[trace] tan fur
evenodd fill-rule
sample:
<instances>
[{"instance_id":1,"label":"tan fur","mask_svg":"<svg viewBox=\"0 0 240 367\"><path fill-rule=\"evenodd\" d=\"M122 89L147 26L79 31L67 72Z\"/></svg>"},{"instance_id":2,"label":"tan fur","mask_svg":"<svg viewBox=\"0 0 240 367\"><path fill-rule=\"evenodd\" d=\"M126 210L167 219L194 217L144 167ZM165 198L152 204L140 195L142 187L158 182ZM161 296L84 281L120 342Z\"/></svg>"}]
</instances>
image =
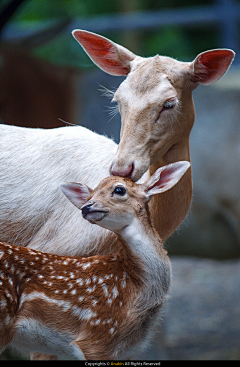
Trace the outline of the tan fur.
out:
<instances>
[{"instance_id":1,"label":"tan fur","mask_svg":"<svg viewBox=\"0 0 240 367\"><path fill-rule=\"evenodd\" d=\"M189 143L189 137L195 115L191 92L193 88L190 81L190 68L189 63L183 63L167 57L158 56L139 62L129 75L127 80L119 88L114 96L118 100L122 117L121 138L116 157L113 164L114 169L121 172L130 162L134 162L135 166L139 168L141 162L142 168L131 178L136 179L150 166L150 176L158 168L170 163L180 160L190 160ZM164 242L180 224L185 217L191 203L192 191L191 171L173 188L159 197L155 197L150 205L153 220L158 230ZM178 100L179 106L176 112L166 110L162 114L162 120L159 124L153 120L157 118L165 101L174 95ZM159 94L157 90L166 77L167 83L165 93ZM135 108L132 100L137 97L139 101ZM180 208L173 214L172 208ZM128 89L128 95L124 92Z\"/></svg>"},{"instance_id":2,"label":"tan fur","mask_svg":"<svg viewBox=\"0 0 240 367\"><path fill-rule=\"evenodd\" d=\"M112 177L103 180L91 194L88 203L92 200L98 207L110 209L106 216L107 224L111 216L119 227L119 250L117 254L76 258L49 254L0 242L0 352L9 344L17 347L33 351L33 359L54 359L48 353L65 354L79 358L83 356L87 359L117 359L131 356L134 347L146 348L152 333L169 286L171 268L169 259L159 236L152 226L146 198L143 190L144 186L135 184L131 180L118 177ZM140 243L134 246L135 236L129 242L125 239L126 219L130 226L134 217L144 234ZM119 182L125 185L128 191L125 199L110 195ZM148 257L153 253L153 259ZM43 352L47 354L41 358Z\"/></svg>"}]
</instances>

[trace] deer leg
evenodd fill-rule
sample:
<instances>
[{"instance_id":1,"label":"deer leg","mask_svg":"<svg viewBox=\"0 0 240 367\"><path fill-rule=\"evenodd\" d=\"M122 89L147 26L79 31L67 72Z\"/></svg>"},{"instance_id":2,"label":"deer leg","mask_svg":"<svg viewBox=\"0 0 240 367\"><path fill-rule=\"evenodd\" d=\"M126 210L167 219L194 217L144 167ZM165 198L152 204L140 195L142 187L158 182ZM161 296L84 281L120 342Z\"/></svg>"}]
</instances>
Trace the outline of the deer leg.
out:
<instances>
[{"instance_id":1,"label":"deer leg","mask_svg":"<svg viewBox=\"0 0 240 367\"><path fill-rule=\"evenodd\" d=\"M30 359L33 360L57 360L58 358L58 356L54 355L44 354L37 352L31 352L30 355Z\"/></svg>"}]
</instances>

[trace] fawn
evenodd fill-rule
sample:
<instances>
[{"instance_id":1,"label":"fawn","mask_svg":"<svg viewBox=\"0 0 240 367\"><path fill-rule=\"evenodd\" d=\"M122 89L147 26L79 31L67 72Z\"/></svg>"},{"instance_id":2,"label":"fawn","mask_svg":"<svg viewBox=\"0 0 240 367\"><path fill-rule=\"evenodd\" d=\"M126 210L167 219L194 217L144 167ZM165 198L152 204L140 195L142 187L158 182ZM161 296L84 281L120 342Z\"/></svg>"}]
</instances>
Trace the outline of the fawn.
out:
<instances>
[{"instance_id":1,"label":"fawn","mask_svg":"<svg viewBox=\"0 0 240 367\"><path fill-rule=\"evenodd\" d=\"M171 274L171 265L162 241L151 223L148 205L149 200L155 195L170 189L177 183L190 166L188 161L180 161L160 168L144 184L137 184L126 178L116 176L104 178L94 191L83 185L75 183L63 183L61 189L71 202L82 210L82 216L90 222L115 232L119 237L119 252L115 254L84 257L69 257L49 254L0 242L0 353L9 345L28 351L72 356L78 359L111 359L128 358L140 348L146 348L154 331L154 327L158 320L162 304L168 291Z\"/></svg>"}]
</instances>

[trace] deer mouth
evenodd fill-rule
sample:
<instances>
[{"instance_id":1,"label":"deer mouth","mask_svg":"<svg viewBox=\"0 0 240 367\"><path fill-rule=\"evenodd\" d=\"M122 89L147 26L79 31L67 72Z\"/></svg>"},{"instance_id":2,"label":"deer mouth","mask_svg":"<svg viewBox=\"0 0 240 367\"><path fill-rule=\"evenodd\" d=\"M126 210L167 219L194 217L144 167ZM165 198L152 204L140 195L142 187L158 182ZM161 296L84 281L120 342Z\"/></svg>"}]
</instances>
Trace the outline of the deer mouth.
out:
<instances>
[{"instance_id":1,"label":"deer mouth","mask_svg":"<svg viewBox=\"0 0 240 367\"><path fill-rule=\"evenodd\" d=\"M91 205L86 205L81 208L83 218L86 219L92 223L102 220L103 218L109 211L108 209L102 209L94 208L93 204L89 204Z\"/></svg>"},{"instance_id":2,"label":"deer mouth","mask_svg":"<svg viewBox=\"0 0 240 367\"><path fill-rule=\"evenodd\" d=\"M110 173L114 176L124 177L128 177L128 178L132 179L135 168L134 163L130 163L128 167L122 168L118 168L116 163L112 163L111 167L110 168Z\"/></svg>"}]
</instances>

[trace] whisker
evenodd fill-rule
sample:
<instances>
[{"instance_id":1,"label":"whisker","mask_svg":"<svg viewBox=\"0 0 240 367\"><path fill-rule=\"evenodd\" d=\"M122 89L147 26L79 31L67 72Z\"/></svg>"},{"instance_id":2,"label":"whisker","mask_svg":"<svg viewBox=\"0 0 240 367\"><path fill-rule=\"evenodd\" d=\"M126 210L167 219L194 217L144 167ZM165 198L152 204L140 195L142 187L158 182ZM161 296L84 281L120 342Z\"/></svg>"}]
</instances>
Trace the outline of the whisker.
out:
<instances>
[{"instance_id":1,"label":"whisker","mask_svg":"<svg viewBox=\"0 0 240 367\"><path fill-rule=\"evenodd\" d=\"M58 118L58 120L63 122L67 125L74 126L80 126L77 124L71 123L64 120L60 118Z\"/></svg>"},{"instance_id":2,"label":"whisker","mask_svg":"<svg viewBox=\"0 0 240 367\"><path fill-rule=\"evenodd\" d=\"M116 101L113 101L114 96L117 89L116 87L115 90L111 90L102 85L98 83L101 88L99 90L102 94L102 96L105 96L111 99L111 103L112 102L117 104L113 106L107 106L107 111L110 117L108 123L118 114L119 110L118 105Z\"/></svg>"},{"instance_id":3,"label":"whisker","mask_svg":"<svg viewBox=\"0 0 240 367\"><path fill-rule=\"evenodd\" d=\"M107 106L107 110L104 111L107 111L110 117L110 120L109 118L108 123L117 115L119 111L118 104L114 105L116 106Z\"/></svg>"},{"instance_id":4,"label":"whisker","mask_svg":"<svg viewBox=\"0 0 240 367\"><path fill-rule=\"evenodd\" d=\"M98 83L101 88L97 90L99 90L102 94L100 95L105 96L111 99L114 97L115 92L117 88L114 91L107 88Z\"/></svg>"}]
</instances>

